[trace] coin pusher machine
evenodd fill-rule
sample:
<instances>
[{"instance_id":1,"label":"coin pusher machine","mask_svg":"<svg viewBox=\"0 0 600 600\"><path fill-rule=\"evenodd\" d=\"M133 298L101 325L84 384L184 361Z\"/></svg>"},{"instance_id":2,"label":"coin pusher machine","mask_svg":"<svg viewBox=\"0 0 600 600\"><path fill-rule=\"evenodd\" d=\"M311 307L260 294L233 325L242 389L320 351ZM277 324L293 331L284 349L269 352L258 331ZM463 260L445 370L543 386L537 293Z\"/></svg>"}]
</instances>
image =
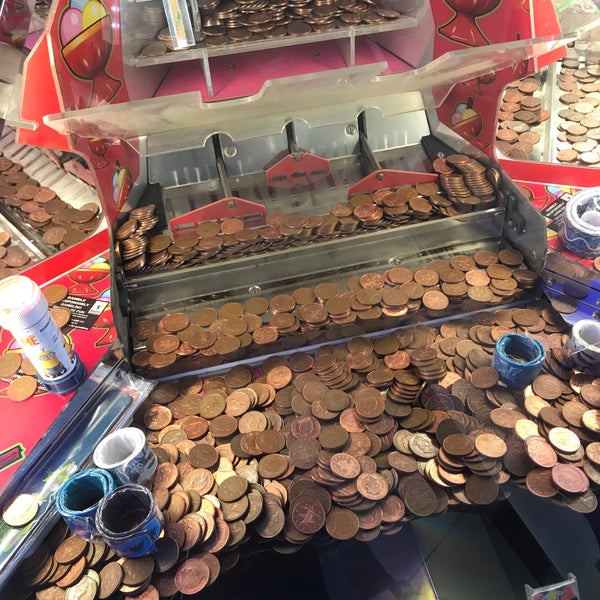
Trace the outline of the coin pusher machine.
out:
<instances>
[{"instance_id":1,"label":"coin pusher machine","mask_svg":"<svg viewBox=\"0 0 600 600\"><path fill-rule=\"evenodd\" d=\"M393 265L422 266L434 258L486 249L497 251L506 244L523 252L527 266L538 272L542 269L546 247L545 223L499 166L438 122L430 94L418 89L398 92L395 84L377 76L377 67L347 69L333 82L331 74L313 75L273 84L256 103L243 106L222 104L206 108L207 123L198 130L179 131L176 139L158 135L140 141L146 152L148 186L135 205L130 202L113 227L113 231L127 218L126 209L153 203L160 220L154 231L168 232L175 238L201 221L237 216L249 226L264 224L264 211L298 215L326 215L334 203L347 201L349 194L433 180L431 161L437 156L466 151L485 164L496 191L496 207L400 227L337 237L277 251L252 254L170 270L135 274L124 273L121 258L114 246L115 321L129 356L136 350L127 332L136 319L157 319L169 312L191 312L201 306L217 307L227 301L242 301L255 294L269 297L326 280L344 282L352 276L369 271L383 271ZM212 364L193 357L182 362L192 371ZM346 337L343 329L330 333L329 339Z\"/></svg>"},{"instance_id":2,"label":"coin pusher machine","mask_svg":"<svg viewBox=\"0 0 600 600\"><path fill-rule=\"evenodd\" d=\"M270 297L327 280L341 284L354 275L370 271L383 271L391 265L422 266L435 257L510 246L521 251L529 268L541 273L547 248L544 221L496 162L441 123L437 112L457 85L491 73L514 72L513 67L556 50L572 39L565 33L449 51L434 59L432 3L416 3L405 23L376 26L369 38L379 50L363 65L357 58L360 39L351 30L317 34L316 38L256 41L256 65L260 65L260 51L275 52L281 46L302 44L311 51L311 41L323 41L344 57L345 67L287 77L281 71L248 96L214 100L215 79L209 70L216 52L216 61L236 53L236 44L219 49L186 49L194 63L178 71L177 94L148 96L148 90L174 75L168 64L182 60L176 52L153 58L139 58L143 43L132 35L143 9L138 2L121 6L122 44L112 52L121 53L123 73L130 91L128 101L92 103L44 116L42 122L60 134L88 143L99 138L134 149L139 160L139 175L120 197L104 197L105 213L110 220L113 312L118 335L129 358L138 350L129 334L132 323L143 318L157 320L169 312L191 312L202 306L217 307L227 301L243 301L254 294ZM470 154L485 165L497 199L494 207L410 225L324 239L270 252L248 252L223 261L190 264L171 270L125 272L114 233L135 207L153 204L159 221L150 234L165 233L176 239L202 221L238 217L248 226L263 225L266 213L280 212L289 215L327 215L334 203L347 201L350 194L437 180L430 165L436 157L458 152ZM217 366L211 361L193 355L163 372L140 372L154 378ZM193 70L203 68L208 97L182 83ZM327 330L327 340L344 338L356 329ZM396 72L387 73L387 62L372 62L383 55L396 64ZM380 323L383 329L410 324L406 318L393 323ZM236 355L224 358L228 364L242 358ZM484 101L498 102L493 93Z\"/></svg>"}]
</instances>

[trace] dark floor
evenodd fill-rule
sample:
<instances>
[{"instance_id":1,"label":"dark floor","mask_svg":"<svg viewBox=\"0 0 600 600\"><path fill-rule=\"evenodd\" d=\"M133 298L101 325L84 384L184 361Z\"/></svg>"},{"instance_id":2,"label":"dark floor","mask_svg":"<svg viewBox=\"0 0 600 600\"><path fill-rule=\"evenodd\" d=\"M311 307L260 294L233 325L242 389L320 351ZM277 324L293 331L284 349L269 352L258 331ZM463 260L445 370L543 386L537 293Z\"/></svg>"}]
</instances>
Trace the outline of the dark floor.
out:
<instances>
[{"instance_id":1,"label":"dark floor","mask_svg":"<svg viewBox=\"0 0 600 600\"><path fill-rule=\"evenodd\" d=\"M198 596L204 600L282 600L490 600L525 600L525 583L535 588L564 580L571 571L578 578L581 600L599 600L600 574L595 566L599 558L598 543L588 517L538 499L514 489L508 501L496 504L483 511L469 510L452 511L438 517L414 520L393 536L380 536L371 543L349 542L325 544L309 544L293 555L281 555L271 550L268 543L251 550L250 544L243 548L239 563ZM593 527L600 532L600 522Z\"/></svg>"}]
</instances>

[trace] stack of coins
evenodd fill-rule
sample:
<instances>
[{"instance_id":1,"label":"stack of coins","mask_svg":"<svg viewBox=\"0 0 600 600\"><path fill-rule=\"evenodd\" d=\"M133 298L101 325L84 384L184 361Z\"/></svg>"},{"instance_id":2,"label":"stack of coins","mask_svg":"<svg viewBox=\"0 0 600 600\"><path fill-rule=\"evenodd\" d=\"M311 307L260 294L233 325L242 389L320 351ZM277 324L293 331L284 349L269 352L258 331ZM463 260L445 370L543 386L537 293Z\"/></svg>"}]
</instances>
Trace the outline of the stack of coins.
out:
<instances>
[{"instance_id":1,"label":"stack of coins","mask_svg":"<svg viewBox=\"0 0 600 600\"><path fill-rule=\"evenodd\" d=\"M47 244L61 250L83 240L99 226L101 219L98 205L92 202L85 205L78 209L58 197L54 191L31 178L23 170L22 165L0 154L0 200L13 209L19 218L41 232L43 241Z\"/></svg>"},{"instance_id":2,"label":"stack of coins","mask_svg":"<svg viewBox=\"0 0 600 600\"><path fill-rule=\"evenodd\" d=\"M410 518L439 514L456 505L486 505L503 498L502 485L511 479L534 494L583 513L598 507L589 483L600 484L600 380L571 370L564 347L565 327L557 312L542 302L525 307L476 313L469 318L446 322L439 328L421 325L376 339L356 338L337 346L322 347L313 355L299 352L288 357L272 356L257 370L241 364L221 374L204 378L193 376L158 384L138 411L133 423L142 428L159 464L150 489L166 520L156 555L139 559L116 559L100 540L91 544L56 530L22 569L23 580L42 598L53 598L57 588L91 589L101 599L116 591L146 599L200 591L236 560L243 545L251 539L268 540L278 552L292 553L316 536L370 541L380 534L393 534ZM508 332L527 333L545 345L548 357L542 373L523 391L502 385L491 363L495 340ZM448 370L436 383L420 373L431 352Z\"/></svg>"},{"instance_id":3,"label":"stack of coins","mask_svg":"<svg viewBox=\"0 0 600 600\"><path fill-rule=\"evenodd\" d=\"M141 318L132 324L130 334L136 350L132 357L133 364L150 376L154 369L169 367L178 361L216 364L217 360L237 358L249 353L267 353L330 339L333 331L354 335L392 327L422 314L433 318L457 312L468 312L485 307L513 301L535 287L537 282L536 273L520 267L523 259L522 253L506 247L498 253L482 250L472 255L457 255L448 260L434 260L421 270L397 266L380 273L366 273L352 277L342 288L335 282L322 282L314 287L304 287L268 298L257 296L249 298L244 304L233 301L214 306L203 306L190 313L172 312L155 321ZM439 372L439 366L424 359L423 371L432 377Z\"/></svg>"},{"instance_id":4,"label":"stack of coins","mask_svg":"<svg viewBox=\"0 0 600 600\"><path fill-rule=\"evenodd\" d=\"M446 192L448 197L453 203L451 207L446 207L446 211L441 211L447 215L453 215L474 210L489 208L495 205L496 201L495 190L488 178L486 167L475 159L463 154L452 154L444 158L439 158L434 161L434 169L439 173L440 183Z\"/></svg>"},{"instance_id":5,"label":"stack of coins","mask_svg":"<svg viewBox=\"0 0 600 600\"><path fill-rule=\"evenodd\" d=\"M343 235L354 235L375 230L387 229L488 208L496 204L495 190L488 176L488 170L478 161L461 153L434 160L434 167L439 175L440 183L430 182L352 195L347 201L333 204L328 215L289 215L273 213L266 216L266 226L246 228L243 219L233 218L199 223L193 231L178 235L176 239L162 232L153 232L152 228L158 221L152 205L135 208L114 232L125 275L134 275L174 269L277 250L333 238ZM143 223L137 216L146 212L148 217Z\"/></svg>"},{"instance_id":6,"label":"stack of coins","mask_svg":"<svg viewBox=\"0 0 600 600\"><path fill-rule=\"evenodd\" d=\"M597 107L600 103L600 65L579 62L579 58L568 57L562 60L557 82L561 93L558 98L562 106L558 112L559 120L556 149L556 157L559 162L589 166L600 164L600 152L597 145L600 140L600 111Z\"/></svg>"},{"instance_id":7,"label":"stack of coins","mask_svg":"<svg viewBox=\"0 0 600 600\"><path fill-rule=\"evenodd\" d=\"M196 40L196 47L217 46L267 39L302 36L312 32L316 33L351 27L385 24L399 19L402 15L399 11L381 6L376 2L368 0L345 0L337 3L305 0L288 0L280 2L237 0L228 3L200 0L198 6L201 17L203 37ZM141 55L147 55L144 48Z\"/></svg>"},{"instance_id":8,"label":"stack of coins","mask_svg":"<svg viewBox=\"0 0 600 600\"><path fill-rule=\"evenodd\" d=\"M539 124L548 120L550 114L548 110L541 108L541 98L535 95L539 92L540 85L536 77L527 77L508 85L504 93L498 116L498 125L496 135L496 147L505 155L516 160L531 160L534 147L541 139L540 133L535 130Z\"/></svg>"}]
</instances>

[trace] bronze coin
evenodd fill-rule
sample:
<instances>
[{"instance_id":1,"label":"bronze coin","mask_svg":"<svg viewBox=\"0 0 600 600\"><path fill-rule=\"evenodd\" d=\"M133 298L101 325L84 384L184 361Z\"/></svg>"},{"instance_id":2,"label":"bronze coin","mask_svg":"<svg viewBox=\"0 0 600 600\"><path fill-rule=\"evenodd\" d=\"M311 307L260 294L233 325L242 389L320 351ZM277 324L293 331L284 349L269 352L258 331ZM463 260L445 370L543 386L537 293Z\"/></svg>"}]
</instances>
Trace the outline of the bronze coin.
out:
<instances>
[{"instance_id":1,"label":"bronze coin","mask_svg":"<svg viewBox=\"0 0 600 600\"><path fill-rule=\"evenodd\" d=\"M317 441L309 438L305 439L300 438L291 443L289 450L289 458L294 465L300 469L310 469L316 465L318 457L321 447Z\"/></svg>"},{"instance_id":2,"label":"bronze coin","mask_svg":"<svg viewBox=\"0 0 600 600\"><path fill-rule=\"evenodd\" d=\"M68 294L68 288L61 284L56 284L45 287L42 291L49 305L50 306L57 304L66 298Z\"/></svg>"},{"instance_id":3,"label":"bronze coin","mask_svg":"<svg viewBox=\"0 0 600 600\"><path fill-rule=\"evenodd\" d=\"M254 523L254 528L260 537L267 539L271 539L277 536L283 529L285 522L285 514L281 507L274 501L270 499L267 495L264 499L263 511L259 518Z\"/></svg>"},{"instance_id":4,"label":"bronze coin","mask_svg":"<svg viewBox=\"0 0 600 600\"><path fill-rule=\"evenodd\" d=\"M333 450L341 449L347 442L349 438L348 432L340 425L336 423L322 427L319 437L319 442L324 449Z\"/></svg>"},{"instance_id":5,"label":"bronze coin","mask_svg":"<svg viewBox=\"0 0 600 600\"><path fill-rule=\"evenodd\" d=\"M359 476L361 469L360 464L356 458L346 453L338 453L331 456L330 467L333 473L344 479L353 479Z\"/></svg>"},{"instance_id":6,"label":"bronze coin","mask_svg":"<svg viewBox=\"0 0 600 600\"><path fill-rule=\"evenodd\" d=\"M386 480L379 473L361 473L356 480L357 490L362 496L368 500L380 500L384 498L389 491L389 486Z\"/></svg>"},{"instance_id":7,"label":"bronze coin","mask_svg":"<svg viewBox=\"0 0 600 600\"><path fill-rule=\"evenodd\" d=\"M530 471L526 476L525 483L528 490L536 496L544 498L550 498L555 496L559 492L552 480L552 473L551 469L542 469L538 468Z\"/></svg>"},{"instance_id":8,"label":"bronze coin","mask_svg":"<svg viewBox=\"0 0 600 600\"><path fill-rule=\"evenodd\" d=\"M280 454L271 454L262 457L258 462L257 469L260 475L268 479L276 479L285 473L289 466L288 459L284 456Z\"/></svg>"},{"instance_id":9,"label":"bronze coin","mask_svg":"<svg viewBox=\"0 0 600 600\"><path fill-rule=\"evenodd\" d=\"M405 514L405 506L403 501L396 495L391 494L381 501L382 519L382 523L399 523L403 518Z\"/></svg>"},{"instance_id":10,"label":"bronze coin","mask_svg":"<svg viewBox=\"0 0 600 600\"><path fill-rule=\"evenodd\" d=\"M180 340L177 336L170 334L159 334L154 341L152 348L152 351L161 354L168 354L175 351L180 344Z\"/></svg>"},{"instance_id":11,"label":"bronze coin","mask_svg":"<svg viewBox=\"0 0 600 600\"><path fill-rule=\"evenodd\" d=\"M179 475L176 465L168 462L158 464L154 478L154 483L159 486L170 488L177 482Z\"/></svg>"},{"instance_id":12,"label":"bronze coin","mask_svg":"<svg viewBox=\"0 0 600 600\"><path fill-rule=\"evenodd\" d=\"M449 454L453 456L463 457L471 454L475 448L475 442L467 435L459 433L454 433L445 437L442 444L443 449Z\"/></svg>"},{"instance_id":13,"label":"bronze coin","mask_svg":"<svg viewBox=\"0 0 600 600\"><path fill-rule=\"evenodd\" d=\"M20 354L16 352L9 352L0 356L0 376L5 377L9 377L15 374L21 366L22 358Z\"/></svg>"},{"instance_id":14,"label":"bronze coin","mask_svg":"<svg viewBox=\"0 0 600 600\"><path fill-rule=\"evenodd\" d=\"M494 459L502 458L507 453L507 447L505 441L498 436L492 433L482 433L476 437L474 442L476 451L487 458Z\"/></svg>"},{"instance_id":15,"label":"bronze coin","mask_svg":"<svg viewBox=\"0 0 600 600\"><path fill-rule=\"evenodd\" d=\"M552 481L559 489L569 493L581 493L585 491L589 488L589 481L586 475L582 470L575 466L570 464L557 463L557 464L553 466L551 471L552 475Z\"/></svg>"},{"instance_id":16,"label":"bronze coin","mask_svg":"<svg viewBox=\"0 0 600 600\"><path fill-rule=\"evenodd\" d=\"M493 387L498 381L499 376L497 371L493 367L483 366L485 367L480 367L474 370L471 375L471 382L477 389L488 389Z\"/></svg>"},{"instance_id":17,"label":"bronze coin","mask_svg":"<svg viewBox=\"0 0 600 600\"><path fill-rule=\"evenodd\" d=\"M436 290L426 291L422 298L422 301L425 307L431 310L443 310L448 307L449 303L448 297L443 293Z\"/></svg>"},{"instance_id":18,"label":"bronze coin","mask_svg":"<svg viewBox=\"0 0 600 600\"><path fill-rule=\"evenodd\" d=\"M171 410L167 407L159 404L155 404L148 409L144 414L144 423L148 429L155 430L161 430L168 426L171 422L173 417Z\"/></svg>"},{"instance_id":19,"label":"bronze coin","mask_svg":"<svg viewBox=\"0 0 600 600\"><path fill-rule=\"evenodd\" d=\"M251 313L257 315L262 315L268 311L269 307L269 302L264 298L257 296L248 299L244 304L244 308L246 312Z\"/></svg>"},{"instance_id":20,"label":"bronze coin","mask_svg":"<svg viewBox=\"0 0 600 600\"><path fill-rule=\"evenodd\" d=\"M585 451L587 458L595 465L600 466L600 442L592 442L586 446Z\"/></svg>"},{"instance_id":21,"label":"bronze coin","mask_svg":"<svg viewBox=\"0 0 600 600\"><path fill-rule=\"evenodd\" d=\"M215 438L226 438L234 434L237 430L237 421L235 418L228 415L220 415L209 422L209 430Z\"/></svg>"},{"instance_id":22,"label":"bronze coin","mask_svg":"<svg viewBox=\"0 0 600 600\"><path fill-rule=\"evenodd\" d=\"M227 407L226 399L223 394L216 392L212 393L207 393L199 399L198 414L205 419L212 419L223 413Z\"/></svg>"},{"instance_id":23,"label":"bronze coin","mask_svg":"<svg viewBox=\"0 0 600 600\"><path fill-rule=\"evenodd\" d=\"M196 310L192 316L192 323L199 326L203 327L207 327L213 323L217 318L217 311L211 308L201 308Z\"/></svg>"},{"instance_id":24,"label":"bronze coin","mask_svg":"<svg viewBox=\"0 0 600 600\"><path fill-rule=\"evenodd\" d=\"M30 257L26 254L24 250L17 246L10 246L8 249L4 259L9 267L20 268L26 265L31 261Z\"/></svg>"},{"instance_id":25,"label":"bronze coin","mask_svg":"<svg viewBox=\"0 0 600 600\"><path fill-rule=\"evenodd\" d=\"M295 528L304 534L311 535L319 531L325 525L327 516L323 506L314 495L303 494L294 499L290 506L290 517Z\"/></svg>"},{"instance_id":26,"label":"bronze coin","mask_svg":"<svg viewBox=\"0 0 600 600\"><path fill-rule=\"evenodd\" d=\"M36 378L31 376L21 376L11 382L6 389L6 391L8 398L14 401L20 402L33 396L37 390L38 382Z\"/></svg>"},{"instance_id":27,"label":"bronze coin","mask_svg":"<svg viewBox=\"0 0 600 600\"><path fill-rule=\"evenodd\" d=\"M556 400L562 393L562 386L559 379L550 374L542 374L535 379L532 385L534 393L538 396L546 400Z\"/></svg>"},{"instance_id":28,"label":"bronze coin","mask_svg":"<svg viewBox=\"0 0 600 600\"><path fill-rule=\"evenodd\" d=\"M57 562L61 564L68 563L72 563L83 555L87 551L88 545L87 541L74 535L67 538L59 545L54 554L54 557Z\"/></svg>"},{"instance_id":29,"label":"bronze coin","mask_svg":"<svg viewBox=\"0 0 600 600\"><path fill-rule=\"evenodd\" d=\"M135 586L140 584L152 575L154 568L154 560L150 555L138 558L129 558L125 559L122 565L123 574L122 583L131 586Z\"/></svg>"},{"instance_id":30,"label":"bronze coin","mask_svg":"<svg viewBox=\"0 0 600 600\"><path fill-rule=\"evenodd\" d=\"M266 430L259 433L256 438L256 446L266 454L278 453L284 448L286 440L285 441L285 436L282 432L273 430Z\"/></svg>"},{"instance_id":31,"label":"bronze coin","mask_svg":"<svg viewBox=\"0 0 600 600\"><path fill-rule=\"evenodd\" d=\"M205 443L197 443L188 453L188 459L191 465L196 468L209 469L216 465L219 460L219 455L215 448Z\"/></svg>"},{"instance_id":32,"label":"bronze coin","mask_svg":"<svg viewBox=\"0 0 600 600\"><path fill-rule=\"evenodd\" d=\"M484 477L477 475L471 475L467 480L465 487L465 494L471 503L479 505L485 505L490 504L497 499L499 491L499 487L496 481L490 477Z\"/></svg>"},{"instance_id":33,"label":"bronze coin","mask_svg":"<svg viewBox=\"0 0 600 600\"><path fill-rule=\"evenodd\" d=\"M215 483L214 477L208 469L199 468L195 468L188 471L182 476L182 487L186 490L190 490L195 491L199 494L207 494L213 487ZM165 483L169 483L168 479Z\"/></svg>"},{"instance_id":34,"label":"bronze coin","mask_svg":"<svg viewBox=\"0 0 600 600\"><path fill-rule=\"evenodd\" d=\"M178 590L184 594L196 594L206 587L210 579L210 570L207 564L202 560L198 558L190 558L181 563L177 569L175 576L175 584Z\"/></svg>"},{"instance_id":35,"label":"bronze coin","mask_svg":"<svg viewBox=\"0 0 600 600\"><path fill-rule=\"evenodd\" d=\"M54 306L49 309L49 313L52 318L58 327L61 329L66 326L69 322L71 318L71 312L68 308L59 306Z\"/></svg>"},{"instance_id":36,"label":"bronze coin","mask_svg":"<svg viewBox=\"0 0 600 600\"><path fill-rule=\"evenodd\" d=\"M532 436L525 440L525 448L528 455L534 463L541 467L548 468L552 468L557 462L558 458L556 452L546 440L540 436Z\"/></svg>"},{"instance_id":37,"label":"bronze coin","mask_svg":"<svg viewBox=\"0 0 600 600\"><path fill-rule=\"evenodd\" d=\"M438 504L437 496L432 487L423 477L416 473L407 477L402 480L405 484L401 493L399 488L399 493L407 508L411 513L417 516L430 516L436 511Z\"/></svg>"},{"instance_id":38,"label":"bronze coin","mask_svg":"<svg viewBox=\"0 0 600 600\"><path fill-rule=\"evenodd\" d=\"M189 325L190 321L188 316L184 313L170 313L162 318L161 321L162 327L167 331L171 333L175 333L183 330Z\"/></svg>"},{"instance_id":39,"label":"bronze coin","mask_svg":"<svg viewBox=\"0 0 600 600\"><path fill-rule=\"evenodd\" d=\"M333 507L326 517L326 529L330 536L338 540L345 540L350 539L358 533L359 529L359 520L355 513L348 509Z\"/></svg>"},{"instance_id":40,"label":"bronze coin","mask_svg":"<svg viewBox=\"0 0 600 600\"><path fill-rule=\"evenodd\" d=\"M219 486L217 497L224 502L233 502L239 500L248 491L248 480L238 476L232 476L224 480Z\"/></svg>"},{"instance_id":41,"label":"bronze coin","mask_svg":"<svg viewBox=\"0 0 600 600\"><path fill-rule=\"evenodd\" d=\"M281 389L288 385L291 381L293 375L291 370L286 366L278 366L268 372L267 377L267 383L272 386L276 389Z\"/></svg>"}]
</instances>

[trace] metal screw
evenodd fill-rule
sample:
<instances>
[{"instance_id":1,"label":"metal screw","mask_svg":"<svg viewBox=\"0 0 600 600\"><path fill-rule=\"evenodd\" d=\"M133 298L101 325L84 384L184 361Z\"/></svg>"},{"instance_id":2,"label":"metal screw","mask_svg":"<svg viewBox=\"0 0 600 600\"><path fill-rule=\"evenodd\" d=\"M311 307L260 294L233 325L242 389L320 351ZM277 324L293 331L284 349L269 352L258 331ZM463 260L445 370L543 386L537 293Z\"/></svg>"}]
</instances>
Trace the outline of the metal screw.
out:
<instances>
[{"instance_id":1,"label":"metal screw","mask_svg":"<svg viewBox=\"0 0 600 600\"><path fill-rule=\"evenodd\" d=\"M354 124L350 124L346 126L345 131L347 135L351 136L355 135L357 130L355 125Z\"/></svg>"},{"instance_id":2,"label":"metal screw","mask_svg":"<svg viewBox=\"0 0 600 600\"><path fill-rule=\"evenodd\" d=\"M230 145L225 147L223 151L225 156L229 158L233 158L237 153L237 149L234 145Z\"/></svg>"},{"instance_id":3,"label":"metal screw","mask_svg":"<svg viewBox=\"0 0 600 600\"><path fill-rule=\"evenodd\" d=\"M236 206L235 201L231 200L228 203L228 208L234 208Z\"/></svg>"},{"instance_id":4,"label":"metal screw","mask_svg":"<svg viewBox=\"0 0 600 600\"><path fill-rule=\"evenodd\" d=\"M402 263L402 259L399 257L393 257L388 260L389 264L394 265L401 265Z\"/></svg>"},{"instance_id":5,"label":"metal screw","mask_svg":"<svg viewBox=\"0 0 600 600\"><path fill-rule=\"evenodd\" d=\"M261 291L261 287L257 285L254 285L249 287L248 292L249 294L256 295L260 293Z\"/></svg>"}]
</instances>

